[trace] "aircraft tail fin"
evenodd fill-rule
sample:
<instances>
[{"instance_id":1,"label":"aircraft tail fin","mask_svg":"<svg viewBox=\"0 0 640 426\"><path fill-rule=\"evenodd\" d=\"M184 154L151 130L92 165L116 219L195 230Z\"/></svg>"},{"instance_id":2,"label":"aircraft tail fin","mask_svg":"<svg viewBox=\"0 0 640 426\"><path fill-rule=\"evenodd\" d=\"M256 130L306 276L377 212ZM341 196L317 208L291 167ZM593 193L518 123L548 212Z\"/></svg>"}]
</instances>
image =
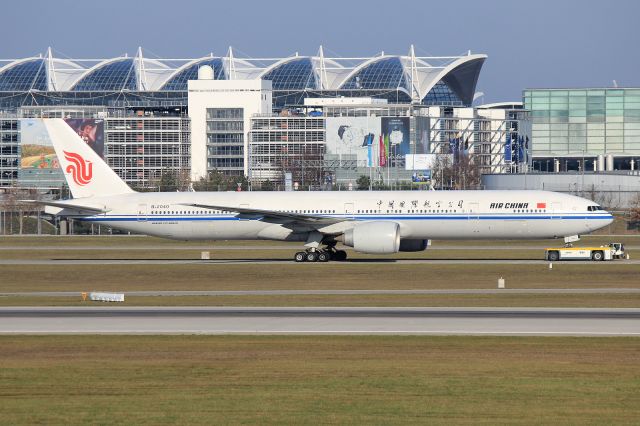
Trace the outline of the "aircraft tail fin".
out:
<instances>
[{"instance_id":1,"label":"aircraft tail fin","mask_svg":"<svg viewBox=\"0 0 640 426\"><path fill-rule=\"evenodd\" d=\"M134 192L107 164L95 151L82 140L63 119L44 119L44 124L48 132L59 162L68 185L74 198L115 195Z\"/></svg>"}]
</instances>

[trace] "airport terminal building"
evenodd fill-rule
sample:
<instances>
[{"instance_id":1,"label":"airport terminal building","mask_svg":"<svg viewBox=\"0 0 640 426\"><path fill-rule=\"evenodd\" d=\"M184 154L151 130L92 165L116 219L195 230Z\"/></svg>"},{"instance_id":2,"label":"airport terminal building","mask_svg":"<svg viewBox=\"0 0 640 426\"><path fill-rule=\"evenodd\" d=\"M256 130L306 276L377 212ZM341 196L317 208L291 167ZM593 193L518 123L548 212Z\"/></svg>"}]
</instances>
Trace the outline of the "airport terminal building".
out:
<instances>
[{"instance_id":1,"label":"airport terminal building","mask_svg":"<svg viewBox=\"0 0 640 426\"><path fill-rule=\"evenodd\" d=\"M524 108L530 111L532 152L532 166L534 170L545 172L566 172L575 171L596 172L620 170L640 170L640 88L586 88L572 89L560 88L558 89L528 89L523 92Z\"/></svg>"},{"instance_id":2,"label":"airport terminal building","mask_svg":"<svg viewBox=\"0 0 640 426\"><path fill-rule=\"evenodd\" d=\"M213 68L215 80L248 80L259 79L272 81L274 93L273 100L275 110L286 105L300 105L306 97L357 97L366 96L386 99L390 102L435 105L471 106L477 81L486 55L470 53L462 56L435 57L417 56L412 47L408 55L390 55L383 52L373 57L327 57L321 47L316 56L301 56L297 54L282 58L236 58L231 47L225 56L210 56L192 59L161 59L144 57L141 48L134 57L125 56L101 60L91 59L63 59L55 57L50 48L44 56L12 60L0 60L0 110L13 110L28 106L54 106L73 105L115 107L174 107L187 105L187 81L197 79L198 68L205 64Z\"/></svg>"},{"instance_id":3,"label":"airport terminal building","mask_svg":"<svg viewBox=\"0 0 640 426\"><path fill-rule=\"evenodd\" d=\"M43 55L15 60L0 60L0 116L2 137L0 151L0 185L60 186L61 172L50 164L48 156L33 156L29 148L42 138L34 119L42 117L63 117L96 148L116 172L133 186L152 188L162 174L167 171L197 179L214 170L233 175L243 174L258 180L283 180L288 168L311 170L318 183L352 179L361 173L406 179L412 175L411 164L425 160L414 156L461 151L478 158L485 173L505 173L527 161L527 156L510 147L513 141L523 141L527 114L517 105L471 108L480 71L487 56L482 54L438 57L416 55L413 45L405 56L382 53L371 57L338 57L325 55L322 47L312 56L293 55L280 58L238 58L230 47L226 55L186 59L147 58L139 48L136 55L99 60L59 58L50 49ZM234 91L255 87L255 99L241 105L233 105ZM213 87L206 101L189 89L190 82ZM336 150L336 144L345 143L342 130L336 143L338 129L350 129L346 136L354 147L350 152ZM203 83L197 81L202 67L212 70ZM296 133L298 125L310 131L301 136ZM394 141L384 143L394 130ZM380 150L383 145L386 158L381 159Z\"/></svg>"}]
</instances>

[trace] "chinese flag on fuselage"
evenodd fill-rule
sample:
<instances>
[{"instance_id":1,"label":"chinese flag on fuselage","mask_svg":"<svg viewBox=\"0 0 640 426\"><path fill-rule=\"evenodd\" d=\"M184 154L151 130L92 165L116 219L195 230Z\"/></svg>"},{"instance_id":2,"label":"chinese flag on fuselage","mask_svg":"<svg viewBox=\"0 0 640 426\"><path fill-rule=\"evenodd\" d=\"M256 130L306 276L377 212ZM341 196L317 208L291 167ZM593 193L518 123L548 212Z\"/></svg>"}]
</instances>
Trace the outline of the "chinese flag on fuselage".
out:
<instances>
[{"instance_id":1,"label":"chinese flag on fuselage","mask_svg":"<svg viewBox=\"0 0 640 426\"><path fill-rule=\"evenodd\" d=\"M546 207L546 203L542 203L538 202L536 208L541 209L545 209Z\"/></svg>"}]
</instances>

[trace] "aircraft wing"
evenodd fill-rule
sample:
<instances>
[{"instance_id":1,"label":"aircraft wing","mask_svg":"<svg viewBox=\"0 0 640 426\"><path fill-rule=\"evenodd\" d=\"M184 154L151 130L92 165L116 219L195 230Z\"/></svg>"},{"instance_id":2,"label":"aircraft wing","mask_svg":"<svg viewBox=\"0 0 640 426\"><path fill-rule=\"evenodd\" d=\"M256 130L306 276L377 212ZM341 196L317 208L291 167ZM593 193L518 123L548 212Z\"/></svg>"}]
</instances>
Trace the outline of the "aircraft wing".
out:
<instances>
[{"instance_id":1,"label":"aircraft wing","mask_svg":"<svg viewBox=\"0 0 640 426\"><path fill-rule=\"evenodd\" d=\"M60 208L74 211L81 215L87 215L85 216L100 214L108 212L109 210L100 207L84 205L75 204L70 202L60 201L49 201L27 200L21 200L20 202L24 203L42 205Z\"/></svg>"},{"instance_id":2,"label":"aircraft wing","mask_svg":"<svg viewBox=\"0 0 640 426\"><path fill-rule=\"evenodd\" d=\"M182 204L187 206L238 213L248 219L262 220L266 222L285 223L289 223L294 222L307 225L311 225L315 227L320 227L342 222L350 219L330 217L318 214L303 214L245 207L227 206L193 203L195 204Z\"/></svg>"}]
</instances>

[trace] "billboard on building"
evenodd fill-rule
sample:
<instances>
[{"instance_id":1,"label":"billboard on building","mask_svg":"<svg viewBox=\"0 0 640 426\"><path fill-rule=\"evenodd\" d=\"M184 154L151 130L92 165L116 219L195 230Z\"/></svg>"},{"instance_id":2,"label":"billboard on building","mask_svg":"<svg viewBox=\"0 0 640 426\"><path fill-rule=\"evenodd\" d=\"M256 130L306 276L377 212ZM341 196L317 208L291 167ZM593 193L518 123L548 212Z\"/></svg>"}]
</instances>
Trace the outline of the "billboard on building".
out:
<instances>
[{"instance_id":1,"label":"billboard on building","mask_svg":"<svg viewBox=\"0 0 640 426\"><path fill-rule=\"evenodd\" d=\"M21 156L20 167L23 169L40 170L45 169L55 169L60 167L48 134L42 119L21 119ZM95 119L65 119L65 122L90 146L102 157L104 152L104 121Z\"/></svg>"},{"instance_id":2,"label":"billboard on building","mask_svg":"<svg viewBox=\"0 0 640 426\"><path fill-rule=\"evenodd\" d=\"M103 159L104 153L104 120L98 119L75 118L73 119L65 119L65 121L80 137L88 145Z\"/></svg>"},{"instance_id":3,"label":"billboard on building","mask_svg":"<svg viewBox=\"0 0 640 426\"><path fill-rule=\"evenodd\" d=\"M426 184L430 183L431 179L431 170L422 170L420 171L415 171L412 175L412 183L420 185Z\"/></svg>"},{"instance_id":4,"label":"billboard on building","mask_svg":"<svg viewBox=\"0 0 640 426\"><path fill-rule=\"evenodd\" d=\"M379 142L381 138L381 119L377 117L327 117L326 122L326 153L329 154L337 155L342 159L354 158L358 160L359 165L365 165L369 167L374 167L379 165L381 144Z\"/></svg>"},{"instance_id":5,"label":"billboard on building","mask_svg":"<svg viewBox=\"0 0 640 426\"><path fill-rule=\"evenodd\" d=\"M405 170L422 170L429 169L433 168L436 162L437 158L437 154L409 154L405 156Z\"/></svg>"},{"instance_id":6,"label":"billboard on building","mask_svg":"<svg viewBox=\"0 0 640 426\"><path fill-rule=\"evenodd\" d=\"M427 154L431 153L430 134L430 117L417 116L415 117L416 129L416 141L415 154Z\"/></svg>"},{"instance_id":7,"label":"billboard on building","mask_svg":"<svg viewBox=\"0 0 640 426\"><path fill-rule=\"evenodd\" d=\"M63 184L64 180L56 154L42 119L21 119L21 132L19 178L21 185L27 186L50 187L57 187ZM104 152L104 121L95 119L66 119L66 121L78 135L102 157Z\"/></svg>"},{"instance_id":8,"label":"billboard on building","mask_svg":"<svg viewBox=\"0 0 640 426\"><path fill-rule=\"evenodd\" d=\"M410 117L382 117L381 122L381 127L385 148L387 151L387 158L394 160L392 164L396 164L397 160L404 160L407 154L411 154L410 135Z\"/></svg>"},{"instance_id":9,"label":"billboard on building","mask_svg":"<svg viewBox=\"0 0 640 426\"><path fill-rule=\"evenodd\" d=\"M61 170L47 131L41 119L21 119L20 127L21 131L20 156L20 160L18 174L18 178L20 186L47 187L60 187L64 182L64 177Z\"/></svg>"},{"instance_id":10,"label":"billboard on building","mask_svg":"<svg viewBox=\"0 0 640 426\"><path fill-rule=\"evenodd\" d=\"M403 166L406 155L412 153L410 138L410 117L326 117L326 153L338 155L341 159L354 158L358 160L358 164L369 167L384 167ZM422 145L421 150L428 149Z\"/></svg>"},{"instance_id":11,"label":"billboard on building","mask_svg":"<svg viewBox=\"0 0 640 426\"><path fill-rule=\"evenodd\" d=\"M20 129L21 129L20 158L20 168L41 170L42 169L54 169L59 167L53 146L50 141L48 133L41 119L22 119Z\"/></svg>"}]
</instances>

